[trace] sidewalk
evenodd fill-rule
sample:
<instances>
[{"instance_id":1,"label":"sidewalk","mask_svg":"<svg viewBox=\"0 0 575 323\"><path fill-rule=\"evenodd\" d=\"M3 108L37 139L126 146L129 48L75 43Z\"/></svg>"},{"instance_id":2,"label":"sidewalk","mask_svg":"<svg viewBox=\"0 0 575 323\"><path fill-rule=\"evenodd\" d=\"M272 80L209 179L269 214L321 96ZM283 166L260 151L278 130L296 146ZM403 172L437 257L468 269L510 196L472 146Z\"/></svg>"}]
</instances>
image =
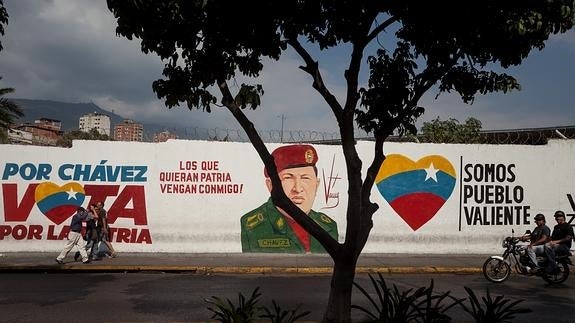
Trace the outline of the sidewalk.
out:
<instances>
[{"instance_id":1,"label":"sidewalk","mask_svg":"<svg viewBox=\"0 0 575 323\"><path fill-rule=\"evenodd\" d=\"M329 255L293 254L258 254L224 253L181 254L175 253L120 253L117 258L108 258L88 264L73 261L73 251L68 255L63 265L56 264L55 259L58 253L32 253L0 253L0 273L13 272L143 272L147 271L170 272L188 272L202 274L222 273L235 274L331 274L333 263ZM454 255L444 254L422 255L384 254L362 254L359 259L356 272L361 273L379 272L392 273L457 273L461 274L480 273L482 264L489 255Z\"/></svg>"}]
</instances>

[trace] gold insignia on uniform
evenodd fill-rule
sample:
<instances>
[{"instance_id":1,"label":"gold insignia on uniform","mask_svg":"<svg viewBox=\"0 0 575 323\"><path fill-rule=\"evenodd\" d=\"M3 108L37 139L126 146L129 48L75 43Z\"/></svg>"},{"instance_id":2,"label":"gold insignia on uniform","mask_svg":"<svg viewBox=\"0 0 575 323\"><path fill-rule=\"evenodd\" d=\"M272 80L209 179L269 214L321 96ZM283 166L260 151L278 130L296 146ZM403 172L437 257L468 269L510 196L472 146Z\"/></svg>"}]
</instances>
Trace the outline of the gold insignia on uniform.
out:
<instances>
[{"instance_id":1,"label":"gold insignia on uniform","mask_svg":"<svg viewBox=\"0 0 575 323\"><path fill-rule=\"evenodd\" d=\"M290 240L286 238L274 238L270 239L259 239L257 240L259 248L281 248L290 247Z\"/></svg>"},{"instance_id":2,"label":"gold insignia on uniform","mask_svg":"<svg viewBox=\"0 0 575 323\"><path fill-rule=\"evenodd\" d=\"M324 223L331 223L332 221L329 217L324 214L322 214L321 213L320 218Z\"/></svg>"},{"instance_id":3,"label":"gold insignia on uniform","mask_svg":"<svg viewBox=\"0 0 575 323\"><path fill-rule=\"evenodd\" d=\"M305 151L305 159L306 163L311 164L314 158L314 152L310 149L309 149Z\"/></svg>"},{"instance_id":4,"label":"gold insignia on uniform","mask_svg":"<svg viewBox=\"0 0 575 323\"><path fill-rule=\"evenodd\" d=\"M276 226L280 229L284 229L283 228L285 224L285 223L284 219L280 217L276 222Z\"/></svg>"},{"instance_id":5,"label":"gold insignia on uniform","mask_svg":"<svg viewBox=\"0 0 575 323\"><path fill-rule=\"evenodd\" d=\"M257 213L255 214L250 216L246 218L246 226L250 229L252 229L262 222L263 222L263 214L261 213Z\"/></svg>"}]
</instances>

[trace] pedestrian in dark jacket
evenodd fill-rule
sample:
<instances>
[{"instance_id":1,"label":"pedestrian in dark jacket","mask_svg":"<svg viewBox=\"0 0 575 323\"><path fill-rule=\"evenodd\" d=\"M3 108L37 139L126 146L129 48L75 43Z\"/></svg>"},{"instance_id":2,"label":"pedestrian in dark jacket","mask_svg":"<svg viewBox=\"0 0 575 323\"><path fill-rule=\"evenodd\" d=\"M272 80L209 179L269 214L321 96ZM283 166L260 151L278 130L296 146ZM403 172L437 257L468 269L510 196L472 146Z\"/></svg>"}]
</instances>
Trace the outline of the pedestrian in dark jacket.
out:
<instances>
[{"instance_id":1,"label":"pedestrian in dark jacket","mask_svg":"<svg viewBox=\"0 0 575 323\"><path fill-rule=\"evenodd\" d=\"M83 263L90 263L86 250L86 242L83 238L81 233L82 227L82 222L86 221L88 217L88 212L82 207L78 207L76 213L72 217L70 226L70 230L68 234L68 240L65 246L61 252L56 258L56 262L60 264L64 264L64 259L74 246L78 247Z\"/></svg>"},{"instance_id":2,"label":"pedestrian in dark jacket","mask_svg":"<svg viewBox=\"0 0 575 323\"><path fill-rule=\"evenodd\" d=\"M102 248L102 243L106 244L103 249L103 253L108 254L110 258L116 258L117 254L110 241L111 239L110 228L108 222L107 212L104 208L104 202L97 202L95 210L98 215L98 223L97 225L100 229L99 234L100 232L99 239L99 249ZM106 250L111 251L108 253L106 253ZM100 251L97 252L100 253Z\"/></svg>"},{"instance_id":3,"label":"pedestrian in dark jacket","mask_svg":"<svg viewBox=\"0 0 575 323\"><path fill-rule=\"evenodd\" d=\"M554 216L557 223L554 227L550 241L545 246L545 250L549 261L546 270L549 273L556 273L560 270L556 263L556 255L569 255L574 235L573 227L570 224L566 222L566 217L564 212L560 210L556 211Z\"/></svg>"},{"instance_id":4,"label":"pedestrian in dark jacket","mask_svg":"<svg viewBox=\"0 0 575 323\"><path fill-rule=\"evenodd\" d=\"M94 260L94 255L97 255L98 249L99 235L97 225L98 218L96 208L96 204L90 204L87 211L88 215L86 219L86 229L84 239L86 242L85 247L88 257L90 261ZM80 251L77 251L74 256L74 260L78 261L81 256Z\"/></svg>"}]
</instances>

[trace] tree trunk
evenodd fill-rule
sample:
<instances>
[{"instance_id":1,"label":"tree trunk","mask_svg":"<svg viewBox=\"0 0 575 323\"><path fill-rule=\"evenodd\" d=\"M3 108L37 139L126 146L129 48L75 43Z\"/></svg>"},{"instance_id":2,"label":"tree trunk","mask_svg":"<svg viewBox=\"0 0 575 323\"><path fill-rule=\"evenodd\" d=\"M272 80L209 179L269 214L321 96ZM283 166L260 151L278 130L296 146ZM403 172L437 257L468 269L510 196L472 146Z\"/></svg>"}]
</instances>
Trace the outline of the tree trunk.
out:
<instances>
[{"instance_id":1,"label":"tree trunk","mask_svg":"<svg viewBox=\"0 0 575 323\"><path fill-rule=\"evenodd\" d=\"M351 258L343 257L340 259L334 261L334 269L331 282L328 304L324 315L323 322L343 322L347 323L351 322L351 298L356 265L357 257L353 256Z\"/></svg>"}]
</instances>

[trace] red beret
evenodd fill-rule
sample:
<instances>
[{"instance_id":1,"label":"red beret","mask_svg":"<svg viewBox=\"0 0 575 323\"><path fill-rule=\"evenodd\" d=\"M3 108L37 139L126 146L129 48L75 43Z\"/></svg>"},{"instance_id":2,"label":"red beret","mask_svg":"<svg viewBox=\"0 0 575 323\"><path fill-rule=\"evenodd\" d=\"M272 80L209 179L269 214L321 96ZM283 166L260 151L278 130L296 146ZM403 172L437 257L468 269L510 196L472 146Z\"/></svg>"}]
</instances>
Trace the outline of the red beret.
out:
<instances>
[{"instance_id":1,"label":"red beret","mask_svg":"<svg viewBox=\"0 0 575 323\"><path fill-rule=\"evenodd\" d=\"M315 166L318 159L317 153L313 146L304 144L292 145L279 147L272 152L272 153L278 173L285 169L291 168L311 166ZM264 176L269 177L266 167L264 169Z\"/></svg>"}]
</instances>

